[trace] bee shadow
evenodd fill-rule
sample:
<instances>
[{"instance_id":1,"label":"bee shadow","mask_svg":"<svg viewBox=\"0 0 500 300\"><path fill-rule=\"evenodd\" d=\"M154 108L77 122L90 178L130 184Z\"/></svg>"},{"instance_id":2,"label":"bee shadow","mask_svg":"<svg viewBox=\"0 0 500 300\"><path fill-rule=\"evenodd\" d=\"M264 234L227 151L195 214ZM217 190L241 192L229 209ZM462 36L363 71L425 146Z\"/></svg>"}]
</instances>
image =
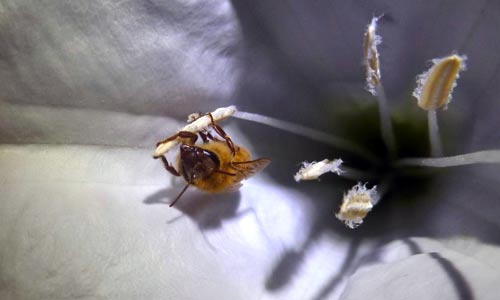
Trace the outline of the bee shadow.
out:
<instances>
[{"instance_id":1,"label":"bee shadow","mask_svg":"<svg viewBox=\"0 0 500 300\"><path fill-rule=\"evenodd\" d=\"M242 214L238 210L240 203L240 199L241 195L239 191L224 193L212 194L204 193L193 189L187 191L177 203L172 208L180 211L183 214L167 221L170 224L185 216L196 222L200 229L213 229L220 228L223 221L235 218ZM179 192L179 187L172 187L159 190L146 198L143 203L148 205L155 204L162 204L169 205L172 200Z\"/></svg>"}]
</instances>

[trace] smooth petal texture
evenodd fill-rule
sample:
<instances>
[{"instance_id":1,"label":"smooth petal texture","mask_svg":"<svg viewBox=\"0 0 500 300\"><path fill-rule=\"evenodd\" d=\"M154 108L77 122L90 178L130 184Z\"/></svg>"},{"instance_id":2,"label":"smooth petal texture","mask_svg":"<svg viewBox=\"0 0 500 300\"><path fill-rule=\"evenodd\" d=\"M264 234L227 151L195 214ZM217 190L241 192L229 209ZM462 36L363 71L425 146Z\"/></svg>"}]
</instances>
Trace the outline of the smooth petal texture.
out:
<instances>
[{"instance_id":1,"label":"smooth petal texture","mask_svg":"<svg viewBox=\"0 0 500 300\"><path fill-rule=\"evenodd\" d=\"M247 181L239 193L209 196L191 188L173 209L167 205L183 187L182 180L173 180L151 156L155 143L181 128L187 114L235 104L244 110L265 114L335 133L354 124L336 116L374 101L363 88L362 35L371 17L385 14L379 25L382 76L394 111L407 101L416 75L426 69L426 61L458 50L469 56L469 68L462 76L452 105L441 119L443 131L452 141L444 145L449 154L500 146L498 137L498 86L499 45L497 35L499 5L494 1L448 1L436 3L405 1L354 2L350 1L231 1L90 1L68 4L51 1L7 0L0 4L0 252L0 299L207 299L338 299L349 275L379 261L379 249L391 241L415 235L441 239L464 234L478 239L476 254L495 252L498 244L499 215L498 166L456 168L414 196L418 200L407 206L403 197L378 204L357 231L350 230L333 218L343 194L352 184L329 175L317 182L295 184L292 177L301 162L339 157L338 153L304 139L254 124L229 120L224 126L237 142L249 147L256 156L269 156L274 160L265 172ZM479 275L465 278L476 294L487 297L495 287L490 280L493 271L469 261L469 253L459 267ZM391 275L425 266L437 259L422 255L407 258L391 268ZM365 278L360 271L351 279L344 296L367 295L352 283ZM428 293L454 292L454 284L436 272L442 285ZM432 251L454 263L463 257L437 246ZM370 297L389 294L370 285ZM379 277L387 269L374 267L369 276ZM426 281L417 275L412 279Z\"/></svg>"},{"instance_id":2,"label":"smooth petal texture","mask_svg":"<svg viewBox=\"0 0 500 300\"><path fill-rule=\"evenodd\" d=\"M24 1L5 1L1 4L2 26L0 33L2 37L2 80L0 88L2 100L22 104L68 106L146 114L164 114L183 118L186 108L194 111L198 109L209 110L213 104L219 104L232 93L238 74L234 66L234 52L240 37L239 26L230 4L226 1L194 1L190 3L155 1L89 1L82 4L53 2L40 3L28 0Z\"/></svg>"},{"instance_id":3,"label":"smooth petal texture","mask_svg":"<svg viewBox=\"0 0 500 300\"><path fill-rule=\"evenodd\" d=\"M8 172L2 172L0 225L3 229L0 233L2 272L2 287L0 294L1 299L106 298L192 299L207 298L247 299L259 297L263 292L263 284L270 265L280 256L281 249L292 247L303 242L309 229L303 227L312 212L305 202L306 196L288 189L280 189L263 180L249 183L238 193L210 197L192 189L174 210L163 204L179 192L180 185L171 185L161 165L149 158L149 150L95 146L13 146L5 145L0 147L0 163ZM253 203L257 199L273 199L272 210L269 202Z\"/></svg>"},{"instance_id":4,"label":"smooth petal texture","mask_svg":"<svg viewBox=\"0 0 500 300\"><path fill-rule=\"evenodd\" d=\"M346 290L340 299L344 300L365 299L481 299L494 299L498 297L497 288L500 283L500 270L497 263L500 258L500 250L496 247L480 245L475 241L465 239L458 239L441 243L436 241L423 238L412 238L390 244L378 251L380 263L370 266L366 266L350 277Z\"/></svg>"}]
</instances>

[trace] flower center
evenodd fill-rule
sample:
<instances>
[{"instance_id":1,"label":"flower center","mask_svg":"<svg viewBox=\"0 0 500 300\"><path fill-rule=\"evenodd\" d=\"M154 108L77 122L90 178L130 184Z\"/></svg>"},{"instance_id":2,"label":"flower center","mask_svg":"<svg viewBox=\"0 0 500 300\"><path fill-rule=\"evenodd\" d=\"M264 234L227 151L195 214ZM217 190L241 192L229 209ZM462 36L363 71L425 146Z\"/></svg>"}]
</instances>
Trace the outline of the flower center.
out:
<instances>
[{"instance_id":1,"label":"flower center","mask_svg":"<svg viewBox=\"0 0 500 300\"><path fill-rule=\"evenodd\" d=\"M380 203L393 202L389 199L395 199L412 202L430 190L430 186L436 176L443 173L444 169L430 168L418 168L414 166L400 166L397 162L405 158L430 156L430 149L428 125L426 113L409 101L405 101L404 105L392 113L391 118L394 133L395 147L394 155L389 152L382 136L380 117L378 105L375 101L354 109L338 111L334 114L336 133L340 136L357 144L375 154L376 160L370 160L348 151L340 152L336 156L341 157L346 165L359 171L359 178L355 178L355 182L368 182L372 185L377 185L384 200ZM453 145L453 140L448 142Z\"/></svg>"}]
</instances>

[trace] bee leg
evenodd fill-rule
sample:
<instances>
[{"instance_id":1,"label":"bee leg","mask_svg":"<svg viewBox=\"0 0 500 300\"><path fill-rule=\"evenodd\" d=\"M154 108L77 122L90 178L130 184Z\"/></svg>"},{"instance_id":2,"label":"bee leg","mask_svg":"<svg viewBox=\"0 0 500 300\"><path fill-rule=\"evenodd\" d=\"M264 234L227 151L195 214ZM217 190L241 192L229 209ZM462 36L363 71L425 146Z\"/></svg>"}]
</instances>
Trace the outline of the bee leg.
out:
<instances>
[{"instance_id":1,"label":"bee leg","mask_svg":"<svg viewBox=\"0 0 500 300\"><path fill-rule=\"evenodd\" d=\"M179 131L177 135L179 136L177 137L189 139L191 145L194 145L196 143L198 136L198 135L192 132L186 131Z\"/></svg>"},{"instance_id":2,"label":"bee leg","mask_svg":"<svg viewBox=\"0 0 500 300\"><path fill-rule=\"evenodd\" d=\"M191 145L194 145L197 140L198 136L198 135L192 132L186 131L179 131L179 132L172 136L164 140L157 143L156 145L157 147L161 144L163 144L167 142L175 140L178 138L182 138L189 139Z\"/></svg>"},{"instance_id":3,"label":"bee leg","mask_svg":"<svg viewBox=\"0 0 500 300\"><path fill-rule=\"evenodd\" d=\"M175 176L181 176L177 170L172 166L168 163L168 161L165 156L164 157L163 155L159 157L162 161L166 170ZM192 177L190 181L191 182L188 182L181 192L178 195L175 199L169 206L171 207L177 202L187 189L192 183Z\"/></svg>"},{"instance_id":4,"label":"bee leg","mask_svg":"<svg viewBox=\"0 0 500 300\"><path fill-rule=\"evenodd\" d=\"M210 140L215 141L220 141L220 140L214 137L213 136L210 132L207 132L207 136Z\"/></svg>"},{"instance_id":5,"label":"bee leg","mask_svg":"<svg viewBox=\"0 0 500 300\"><path fill-rule=\"evenodd\" d=\"M226 142L231 151L231 154L234 156L236 152L236 149L234 144L231 138L226 133L222 128L222 127L215 123L215 122L211 113L206 114L209 116L211 120L211 124L214 129Z\"/></svg>"},{"instance_id":6,"label":"bee leg","mask_svg":"<svg viewBox=\"0 0 500 300\"><path fill-rule=\"evenodd\" d=\"M221 141L221 140L214 137L210 132L206 131L202 132L199 132L199 134L202 139L204 143L209 143L209 141Z\"/></svg>"},{"instance_id":7,"label":"bee leg","mask_svg":"<svg viewBox=\"0 0 500 300\"><path fill-rule=\"evenodd\" d=\"M213 138L210 133L206 132L201 132L201 131L198 133L201 138L202 138L204 144L209 143L209 140L213 140Z\"/></svg>"},{"instance_id":8,"label":"bee leg","mask_svg":"<svg viewBox=\"0 0 500 300\"><path fill-rule=\"evenodd\" d=\"M171 165L168 162L165 156L162 155L158 157L162 160L165 169L173 175L176 176L180 176L179 172Z\"/></svg>"}]
</instances>

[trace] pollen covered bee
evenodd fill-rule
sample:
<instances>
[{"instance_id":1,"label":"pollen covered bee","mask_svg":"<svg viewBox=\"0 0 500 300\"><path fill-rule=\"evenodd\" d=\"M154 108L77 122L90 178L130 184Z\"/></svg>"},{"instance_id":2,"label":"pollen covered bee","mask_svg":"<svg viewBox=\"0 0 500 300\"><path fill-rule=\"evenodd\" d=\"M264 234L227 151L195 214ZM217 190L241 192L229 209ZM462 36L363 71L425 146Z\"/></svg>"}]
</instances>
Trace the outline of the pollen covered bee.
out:
<instances>
[{"instance_id":1,"label":"pollen covered bee","mask_svg":"<svg viewBox=\"0 0 500 300\"><path fill-rule=\"evenodd\" d=\"M187 183L183 189L170 205L173 206L180 198L187 189L191 185L208 192L218 193L219 192L227 192L236 190L242 185L241 181L250 177L262 170L271 162L270 159L264 158L252 160L251 154L245 147L234 144L232 140L225 132L220 125L215 122L211 113L206 114L210 119L210 125L218 136L214 137L207 128L196 133L188 131L180 131L174 135L158 143L157 146L174 141L180 141L179 151L180 152L177 164L177 169L169 163L164 154L156 155L155 158L160 158L162 161L166 170L175 176L182 176ZM198 140L198 135L201 139L203 143L195 144ZM197 118L201 118L200 114Z\"/></svg>"}]
</instances>

